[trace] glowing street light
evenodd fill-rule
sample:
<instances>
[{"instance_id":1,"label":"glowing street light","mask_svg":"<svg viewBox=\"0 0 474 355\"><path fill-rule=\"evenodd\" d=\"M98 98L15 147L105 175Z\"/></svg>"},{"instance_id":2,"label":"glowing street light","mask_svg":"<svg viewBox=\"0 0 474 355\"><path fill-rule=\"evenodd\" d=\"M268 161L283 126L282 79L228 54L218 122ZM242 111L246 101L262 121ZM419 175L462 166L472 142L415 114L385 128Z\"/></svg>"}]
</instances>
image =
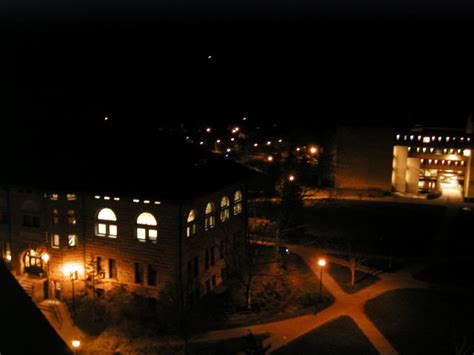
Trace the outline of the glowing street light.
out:
<instances>
[{"instance_id":1,"label":"glowing street light","mask_svg":"<svg viewBox=\"0 0 474 355\"><path fill-rule=\"evenodd\" d=\"M211 128L209 126L207 129L206 127L206 132L209 133L211 132Z\"/></svg>"},{"instance_id":2,"label":"glowing street light","mask_svg":"<svg viewBox=\"0 0 474 355\"><path fill-rule=\"evenodd\" d=\"M312 154L316 154L317 152L317 148L313 146L311 147L310 148L310 153Z\"/></svg>"},{"instance_id":3,"label":"glowing street light","mask_svg":"<svg viewBox=\"0 0 474 355\"><path fill-rule=\"evenodd\" d=\"M267 158L268 161L271 162L272 162L274 158L272 157L274 156L269 155Z\"/></svg>"},{"instance_id":4,"label":"glowing street light","mask_svg":"<svg viewBox=\"0 0 474 355\"><path fill-rule=\"evenodd\" d=\"M295 180L295 176L293 175L289 175L288 179L291 183L292 182Z\"/></svg>"},{"instance_id":5,"label":"glowing street light","mask_svg":"<svg viewBox=\"0 0 474 355\"><path fill-rule=\"evenodd\" d=\"M326 265L326 260L323 258L322 258L318 260L318 264L320 268L320 287L319 302L321 302L322 298L322 289L323 285L322 281L323 275L323 270Z\"/></svg>"},{"instance_id":6,"label":"glowing street light","mask_svg":"<svg viewBox=\"0 0 474 355\"><path fill-rule=\"evenodd\" d=\"M73 339L72 344L74 351L75 355L76 353L76 352L79 348L81 345L81 344L80 340L74 340Z\"/></svg>"}]
</instances>

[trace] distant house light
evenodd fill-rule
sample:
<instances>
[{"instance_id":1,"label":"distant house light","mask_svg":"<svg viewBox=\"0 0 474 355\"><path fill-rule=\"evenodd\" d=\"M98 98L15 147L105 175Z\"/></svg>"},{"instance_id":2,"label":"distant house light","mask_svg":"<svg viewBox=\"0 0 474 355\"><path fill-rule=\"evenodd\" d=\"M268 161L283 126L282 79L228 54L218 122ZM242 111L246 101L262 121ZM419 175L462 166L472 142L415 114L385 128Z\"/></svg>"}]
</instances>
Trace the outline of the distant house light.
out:
<instances>
[{"instance_id":1,"label":"distant house light","mask_svg":"<svg viewBox=\"0 0 474 355\"><path fill-rule=\"evenodd\" d=\"M104 196L104 200L110 200L110 196Z\"/></svg>"},{"instance_id":2,"label":"distant house light","mask_svg":"<svg viewBox=\"0 0 474 355\"><path fill-rule=\"evenodd\" d=\"M396 136L396 140L399 140L400 138L400 134L397 134Z\"/></svg>"},{"instance_id":3,"label":"distant house light","mask_svg":"<svg viewBox=\"0 0 474 355\"><path fill-rule=\"evenodd\" d=\"M217 143L219 144L221 141L220 139L217 139L216 142Z\"/></svg>"},{"instance_id":4,"label":"distant house light","mask_svg":"<svg viewBox=\"0 0 474 355\"><path fill-rule=\"evenodd\" d=\"M419 142L421 140L422 136L419 135L417 138Z\"/></svg>"},{"instance_id":5,"label":"distant house light","mask_svg":"<svg viewBox=\"0 0 474 355\"><path fill-rule=\"evenodd\" d=\"M464 137L461 137L460 140L463 141L464 141Z\"/></svg>"},{"instance_id":6,"label":"distant house light","mask_svg":"<svg viewBox=\"0 0 474 355\"><path fill-rule=\"evenodd\" d=\"M95 195L94 197L95 199L99 199L102 197L99 195Z\"/></svg>"},{"instance_id":7,"label":"distant house light","mask_svg":"<svg viewBox=\"0 0 474 355\"><path fill-rule=\"evenodd\" d=\"M414 139L414 135L411 135L410 138L410 140L413 140Z\"/></svg>"},{"instance_id":8,"label":"distant house light","mask_svg":"<svg viewBox=\"0 0 474 355\"><path fill-rule=\"evenodd\" d=\"M254 147L258 147L258 143L254 143L253 147L254 145Z\"/></svg>"},{"instance_id":9,"label":"distant house light","mask_svg":"<svg viewBox=\"0 0 474 355\"><path fill-rule=\"evenodd\" d=\"M205 143L202 141L200 141L199 144L202 145Z\"/></svg>"},{"instance_id":10,"label":"distant house light","mask_svg":"<svg viewBox=\"0 0 474 355\"><path fill-rule=\"evenodd\" d=\"M154 201L155 206L156 205L160 205L162 203L159 201Z\"/></svg>"},{"instance_id":11,"label":"distant house light","mask_svg":"<svg viewBox=\"0 0 474 355\"><path fill-rule=\"evenodd\" d=\"M58 196L59 198L58 194L54 193L53 192L50 196L50 200L58 200Z\"/></svg>"},{"instance_id":12,"label":"distant house light","mask_svg":"<svg viewBox=\"0 0 474 355\"><path fill-rule=\"evenodd\" d=\"M145 204L149 204L150 202L150 200L144 200L143 203Z\"/></svg>"},{"instance_id":13,"label":"distant house light","mask_svg":"<svg viewBox=\"0 0 474 355\"><path fill-rule=\"evenodd\" d=\"M442 137L440 135L438 138L438 141L441 141L442 139Z\"/></svg>"},{"instance_id":14,"label":"distant house light","mask_svg":"<svg viewBox=\"0 0 474 355\"><path fill-rule=\"evenodd\" d=\"M471 151L470 149L467 149L463 150L463 156L467 156L467 157L471 156Z\"/></svg>"},{"instance_id":15,"label":"distant house light","mask_svg":"<svg viewBox=\"0 0 474 355\"><path fill-rule=\"evenodd\" d=\"M446 142L449 142L450 138L448 135L445 139L446 139Z\"/></svg>"},{"instance_id":16,"label":"distant house light","mask_svg":"<svg viewBox=\"0 0 474 355\"><path fill-rule=\"evenodd\" d=\"M120 198L118 197L114 197L114 201L120 201Z\"/></svg>"},{"instance_id":17,"label":"distant house light","mask_svg":"<svg viewBox=\"0 0 474 355\"><path fill-rule=\"evenodd\" d=\"M68 201L73 201L77 199L77 198L76 194L68 193L70 194L66 194L66 197Z\"/></svg>"},{"instance_id":18,"label":"distant house light","mask_svg":"<svg viewBox=\"0 0 474 355\"><path fill-rule=\"evenodd\" d=\"M272 142L271 141L267 141L266 143L267 145L271 145Z\"/></svg>"},{"instance_id":19,"label":"distant house light","mask_svg":"<svg viewBox=\"0 0 474 355\"><path fill-rule=\"evenodd\" d=\"M231 139L232 143L235 139L233 136Z\"/></svg>"},{"instance_id":20,"label":"distant house light","mask_svg":"<svg viewBox=\"0 0 474 355\"><path fill-rule=\"evenodd\" d=\"M139 203L141 201L138 199L133 199L134 204L135 203Z\"/></svg>"},{"instance_id":21,"label":"distant house light","mask_svg":"<svg viewBox=\"0 0 474 355\"><path fill-rule=\"evenodd\" d=\"M470 137L468 137L467 139L468 143L470 141Z\"/></svg>"},{"instance_id":22,"label":"distant house light","mask_svg":"<svg viewBox=\"0 0 474 355\"><path fill-rule=\"evenodd\" d=\"M423 138L423 143L430 143L430 137L426 136L424 137Z\"/></svg>"}]
</instances>

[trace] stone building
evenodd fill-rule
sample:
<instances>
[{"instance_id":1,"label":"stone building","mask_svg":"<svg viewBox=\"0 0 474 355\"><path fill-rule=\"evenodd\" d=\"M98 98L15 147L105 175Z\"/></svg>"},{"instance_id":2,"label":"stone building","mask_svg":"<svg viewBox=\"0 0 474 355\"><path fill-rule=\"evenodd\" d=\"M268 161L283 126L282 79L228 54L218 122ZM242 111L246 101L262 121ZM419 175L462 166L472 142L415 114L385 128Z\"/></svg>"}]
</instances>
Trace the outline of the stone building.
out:
<instances>
[{"instance_id":1,"label":"stone building","mask_svg":"<svg viewBox=\"0 0 474 355\"><path fill-rule=\"evenodd\" d=\"M13 159L1 179L0 194L0 232L1 258L36 302L45 298L68 299L86 287L94 287L99 295L116 285L121 285L138 294L159 299L161 292L177 292L181 306L186 307L224 282L229 275L239 272L242 262L247 225L246 207L248 171L236 163L186 144L179 144L163 136L155 136L136 147L113 144L123 128L112 130L114 139L106 141L89 140L87 147L80 145L65 150L38 145L40 157L32 150L28 160L16 166Z\"/></svg>"}]
</instances>

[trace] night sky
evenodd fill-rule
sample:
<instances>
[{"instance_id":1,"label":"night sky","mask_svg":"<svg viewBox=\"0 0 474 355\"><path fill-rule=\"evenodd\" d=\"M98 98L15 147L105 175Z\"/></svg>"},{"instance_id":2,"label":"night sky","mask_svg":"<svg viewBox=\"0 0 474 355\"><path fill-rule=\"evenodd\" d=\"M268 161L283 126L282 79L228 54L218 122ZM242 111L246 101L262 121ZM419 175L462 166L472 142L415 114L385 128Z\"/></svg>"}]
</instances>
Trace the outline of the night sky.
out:
<instances>
[{"instance_id":1,"label":"night sky","mask_svg":"<svg viewBox=\"0 0 474 355\"><path fill-rule=\"evenodd\" d=\"M409 125L417 123L442 126L462 126L471 111L474 96L473 81L472 35L474 30L474 13L467 2L452 6L451 2L389 1L382 7L373 2L326 1L315 3L303 1L289 2L226 2L226 7L211 1L195 2L188 0L156 4L150 1L79 2L41 1L21 0L1 3L1 35L2 101L1 114L7 122L26 119L69 120L73 123L110 117L139 125L157 125L167 121L233 121L245 115L256 120L277 122L285 127L321 128L335 123L348 124Z\"/></svg>"}]
</instances>

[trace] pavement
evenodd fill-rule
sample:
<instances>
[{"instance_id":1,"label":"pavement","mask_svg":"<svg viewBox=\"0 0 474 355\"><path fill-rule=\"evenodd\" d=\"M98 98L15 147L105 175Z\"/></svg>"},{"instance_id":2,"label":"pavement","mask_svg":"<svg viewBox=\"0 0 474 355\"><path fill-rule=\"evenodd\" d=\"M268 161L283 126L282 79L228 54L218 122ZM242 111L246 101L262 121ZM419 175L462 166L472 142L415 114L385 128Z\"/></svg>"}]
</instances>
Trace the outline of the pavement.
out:
<instances>
[{"instance_id":1,"label":"pavement","mask_svg":"<svg viewBox=\"0 0 474 355\"><path fill-rule=\"evenodd\" d=\"M326 272L323 277L324 286L334 297L334 304L314 315L306 315L289 319L251 326L212 331L192 338L190 342L215 342L245 336L250 329L255 336L260 335L267 338L262 342L264 346L271 345L270 352L274 351L290 342L315 329L342 316L348 316L353 320L380 354L398 354L391 344L366 315L364 309L366 302L392 290L408 288L428 288L428 284L414 279L411 274L425 266L421 264L414 264L397 272L388 274L378 274L380 280L374 284L353 294L346 294L334 279ZM317 278L320 271L317 261L322 254L318 249L310 246L289 245L290 250L302 258ZM344 260L332 257L332 262L344 264Z\"/></svg>"}]
</instances>

